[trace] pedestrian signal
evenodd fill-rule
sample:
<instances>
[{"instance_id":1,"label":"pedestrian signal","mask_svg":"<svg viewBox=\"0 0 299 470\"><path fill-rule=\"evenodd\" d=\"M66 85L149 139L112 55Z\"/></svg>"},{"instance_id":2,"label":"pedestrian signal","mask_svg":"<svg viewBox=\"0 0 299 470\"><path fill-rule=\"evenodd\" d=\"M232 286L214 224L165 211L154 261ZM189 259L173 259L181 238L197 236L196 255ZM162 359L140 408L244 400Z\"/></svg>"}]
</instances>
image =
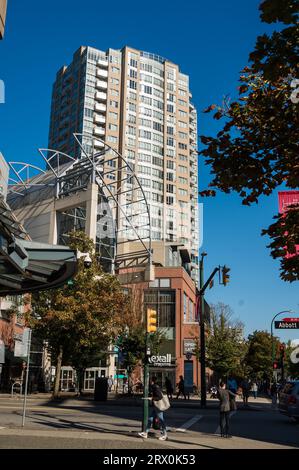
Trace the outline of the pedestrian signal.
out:
<instances>
[{"instance_id":1,"label":"pedestrian signal","mask_svg":"<svg viewBox=\"0 0 299 470\"><path fill-rule=\"evenodd\" d=\"M230 270L231 269L225 266L223 266L222 269L222 282L225 287L229 282L230 276L229 274L228 274Z\"/></svg>"},{"instance_id":2,"label":"pedestrian signal","mask_svg":"<svg viewBox=\"0 0 299 470\"><path fill-rule=\"evenodd\" d=\"M149 308L147 310L147 332L150 333L156 332L157 328L157 314L156 310Z\"/></svg>"}]
</instances>

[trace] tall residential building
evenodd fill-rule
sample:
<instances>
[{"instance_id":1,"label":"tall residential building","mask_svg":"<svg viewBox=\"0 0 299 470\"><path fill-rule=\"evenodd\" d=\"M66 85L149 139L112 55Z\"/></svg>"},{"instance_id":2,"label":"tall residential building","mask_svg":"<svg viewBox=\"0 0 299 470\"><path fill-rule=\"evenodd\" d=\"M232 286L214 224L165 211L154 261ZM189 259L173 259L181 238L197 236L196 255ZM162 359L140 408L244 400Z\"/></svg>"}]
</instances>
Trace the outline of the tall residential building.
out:
<instances>
[{"instance_id":1,"label":"tall residential building","mask_svg":"<svg viewBox=\"0 0 299 470\"><path fill-rule=\"evenodd\" d=\"M0 0L0 40L3 39L5 26L6 13L7 5L7 0Z\"/></svg>"},{"instance_id":2,"label":"tall residential building","mask_svg":"<svg viewBox=\"0 0 299 470\"><path fill-rule=\"evenodd\" d=\"M126 47L121 50L109 49L105 52L89 47L81 47L75 52L71 65L62 67L58 72L53 87L49 141L49 148L54 149L79 158L83 155L73 136L75 132L84 134L81 142L88 153L100 151L104 148L103 141L119 152L133 168L141 183L150 207L151 219L151 232L153 243L153 261L159 266L184 266L194 280L198 279L198 234L197 135L197 112L191 101L192 96L189 87L189 77L180 71L179 66L157 55ZM130 248L134 251L134 242ZM129 185L128 177L125 184Z\"/></svg>"}]
</instances>

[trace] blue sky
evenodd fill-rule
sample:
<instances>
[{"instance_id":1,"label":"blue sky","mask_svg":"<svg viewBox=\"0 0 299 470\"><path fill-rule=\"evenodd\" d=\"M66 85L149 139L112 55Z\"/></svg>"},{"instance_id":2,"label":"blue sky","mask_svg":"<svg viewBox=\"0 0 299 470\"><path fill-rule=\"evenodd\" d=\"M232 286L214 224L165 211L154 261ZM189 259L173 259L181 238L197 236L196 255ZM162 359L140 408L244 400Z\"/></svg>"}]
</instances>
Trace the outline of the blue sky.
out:
<instances>
[{"instance_id":1,"label":"blue sky","mask_svg":"<svg viewBox=\"0 0 299 470\"><path fill-rule=\"evenodd\" d=\"M209 0L185 0L183 12L177 0L154 0L144 4L137 0L108 2L96 0L28 0L9 0L5 40L0 42L0 79L4 80L6 87L6 103L0 106L0 149L8 161L26 161L40 165L37 148L47 146L51 91L56 72L62 65L70 62L74 51L81 45L89 45L105 50L109 47L118 49L126 45L161 55L180 65L182 72L189 74L194 103L199 111L198 134L212 134L216 132L218 123L213 121L210 116L199 112L212 103L220 103L224 95L236 96L238 73L247 62L248 55L254 46L256 36L273 28L259 21L258 6L260 0ZM231 267L231 282L226 288L215 283L213 289L208 291L206 298L210 302L222 301L232 307L236 316L246 324L246 335L256 329L269 329L272 316L283 309L292 309L299 315L299 293L298 284L285 283L279 279L279 263L270 258L266 238L260 236L261 229L267 227L278 210L277 191L269 197L261 199L258 205L251 207L243 207L238 196L220 194L214 199L204 199L204 250L209 254L205 260L205 272L207 276L215 266L225 264ZM200 161L199 170L200 189L204 189L209 181L209 170ZM283 340L299 337L296 331L281 336Z\"/></svg>"}]
</instances>

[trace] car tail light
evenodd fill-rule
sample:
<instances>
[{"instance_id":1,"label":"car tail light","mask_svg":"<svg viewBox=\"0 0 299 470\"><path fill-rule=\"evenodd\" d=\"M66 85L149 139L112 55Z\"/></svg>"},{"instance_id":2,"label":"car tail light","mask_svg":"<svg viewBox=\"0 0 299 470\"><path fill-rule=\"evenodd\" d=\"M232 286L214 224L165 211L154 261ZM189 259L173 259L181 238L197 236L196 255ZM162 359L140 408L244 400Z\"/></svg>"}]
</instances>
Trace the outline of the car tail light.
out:
<instances>
[{"instance_id":1,"label":"car tail light","mask_svg":"<svg viewBox=\"0 0 299 470\"><path fill-rule=\"evenodd\" d=\"M288 399L288 404L296 404L296 397L294 396L290 396Z\"/></svg>"}]
</instances>

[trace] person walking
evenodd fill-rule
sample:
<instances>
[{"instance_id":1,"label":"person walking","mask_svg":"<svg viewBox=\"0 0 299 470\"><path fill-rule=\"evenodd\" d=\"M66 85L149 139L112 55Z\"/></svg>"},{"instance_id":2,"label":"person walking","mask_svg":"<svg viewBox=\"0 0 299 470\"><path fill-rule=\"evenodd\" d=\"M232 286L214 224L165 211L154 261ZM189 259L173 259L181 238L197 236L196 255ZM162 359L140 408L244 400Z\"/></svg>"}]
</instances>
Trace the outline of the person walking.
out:
<instances>
[{"instance_id":1,"label":"person walking","mask_svg":"<svg viewBox=\"0 0 299 470\"><path fill-rule=\"evenodd\" d=\"M230 418L231 404L231 397L235 398L236 394L226 388L225 382L221 381L218 388L217 395L220 402L220 423L221 437L227 437L225 438L233 437L229 433Z\"/></svg>"},{"instance_id":2,"label":"person walking","mask_svg":"<svg viewBox=\"0 0 299 470\"><path fill-rule=\"evenodd\" d=\"M152 404L152 412L149 418L147 428L145 432L138 433L139 436L143 438L148 438L148 433L152 426L155 418L158 418L161 428L161 434L159 440L163 441L167 439L166 425L163 413L163 411L160 411L154 404L163 398L163 395L161 389L157 383L157 378L152 376L150 384L150 388Z\"/></svg>"},{"instance_id":3,"label":"person walking","mask_svg":"<svg viewBox=\"0 0 299 470\"><path fill-rule=\"evenodd\" d=\"M178 392L176 398L177 400L181 393L183 395L185 400L186 400L185 388L184 379L182 375L179 376L180 379L178 385Z\"/></svg>"},{"instance_id":4,"label":"person walking","mask_svg":"<svg viewBox=\"0 0 299 470\"><path fill-rule=\"evenodd\" d=\"M276 382L273 382L272 386L271 384L270 392L272 400L272 408L276 408L277 400L277 396L278 390Z\"/></svg>"},{"instance_id":5,"label":"person walking","mask_svg":"<svg viewBox=\"0 0 299 470\"><path fill-rule=\"evenodd\" d=\"M169 399L172 399L173 391L173 387L171 382L169 378L170 377L166 377L165 379L165 383L166 393Z\"/></svg>"},{"instance_id":6,"label":"person walking","mask_svg":"<svg viewBox=\"0 0 299 470\"><path fill-rule=\"evenodd\" d=\"M113 384L114 386L114 381L112 375L110 375L110 378L109 376L107 383L108 381L108 391L111 392L112 390Z\"/></svg>"},{"instance_id":7,"label":"person walking","mask_svg":"<svg viewBox=\"0 0 299 470\"><path fill-rule=\"evenodd\" d=\"M251 389L253 393L254 399L257 399L258 387L256 382L254 381L253 381Z\"/></svg>"},{"instance_id":8,"label":"person walking","mask_svg":"<svg viewBox=\"0 0 299 470\"><path fill-rule=\"evenodd\" d=\"M249 395L250 385L247 379L245 378L244 378L241 384L242 391L243 401L244 406L247 407L248 405L248 401Z\"/></svg>"}]
</instances>

